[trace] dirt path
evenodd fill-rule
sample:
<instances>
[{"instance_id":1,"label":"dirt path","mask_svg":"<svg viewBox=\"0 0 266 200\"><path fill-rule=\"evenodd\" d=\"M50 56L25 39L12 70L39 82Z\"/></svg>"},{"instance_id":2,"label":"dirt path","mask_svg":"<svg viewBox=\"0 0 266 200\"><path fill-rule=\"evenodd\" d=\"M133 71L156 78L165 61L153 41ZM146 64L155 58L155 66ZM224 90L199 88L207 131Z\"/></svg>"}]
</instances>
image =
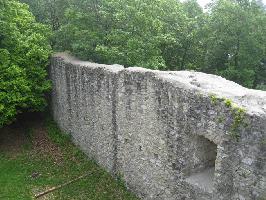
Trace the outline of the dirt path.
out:
<instances>
[{"instance_id":1,"label":"dirt path","mask_svg":"<svg viewBox=\"0 0 266 200\"><path fill-rule=\"evenodd\" d=\"M54 160L55 162L59 164L62 163L63 157L63 153L59 146L52 142L48 135L43 123L41 123L41 124L34 127L33 130L33 136L32 140L33 148L34 152L43 156L48 156Z\"/></svg>"}]
</instances>

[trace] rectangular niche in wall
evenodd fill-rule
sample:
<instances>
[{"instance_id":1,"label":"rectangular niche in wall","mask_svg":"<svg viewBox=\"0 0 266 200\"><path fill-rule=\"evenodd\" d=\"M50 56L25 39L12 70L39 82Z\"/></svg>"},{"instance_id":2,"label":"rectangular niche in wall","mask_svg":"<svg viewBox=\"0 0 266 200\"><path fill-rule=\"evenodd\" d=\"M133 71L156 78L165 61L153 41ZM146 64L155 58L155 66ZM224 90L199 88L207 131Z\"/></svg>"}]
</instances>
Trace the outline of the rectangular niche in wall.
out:
<instances>
[{"instance_id":1,"label":"rectangular niche in wall","mask_svg":"<svg viewBox=\"0 0 266 200\"><path fill-rule=\"evenodd\" d=\"M187 171L186 176L186 182L203 190L207 192L211 193L213 189L213 185L215 166L215 162L217 154L217 145L209 140L203 136L196 136L191 140L192 149L191 156L192 154L191 160L189 166L186 170Z\"/></svg>"}]
</instances>

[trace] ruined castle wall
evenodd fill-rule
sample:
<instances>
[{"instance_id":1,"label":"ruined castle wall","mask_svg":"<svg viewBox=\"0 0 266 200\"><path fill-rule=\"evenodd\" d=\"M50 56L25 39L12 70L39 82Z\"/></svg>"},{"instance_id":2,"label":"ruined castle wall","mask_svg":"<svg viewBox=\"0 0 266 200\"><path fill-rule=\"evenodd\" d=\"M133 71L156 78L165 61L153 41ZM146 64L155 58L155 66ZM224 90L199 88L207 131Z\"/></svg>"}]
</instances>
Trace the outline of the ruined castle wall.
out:
<instances>
[{"instance_id":1,"label":"ruined castle wall","mask_svg":"<svg viewBox=\"0 0 266 200\"><path fill-rule=\"evenodd\" d=\"M62 129L71 134L75 143L86 153L113 174L121 175L124 179L128 188L144 199L151 200L166 200L193 199L197 200L260 199L265 198L266 183L266 92L250 90L217 76L194 72L183 71L177 72L163 72L134 67L125 69L119 65L110 66L78 61L71 57L64 54L57 54L52 58L51 69L51 78L53 83L52 104L54 118Z\"/></svg>"},{"instance_id":2,"label":"ruined castle wall","mask_svg":"<svg viewBox=\"0 0 266 200\"><path fill-rule=\"evenodd\" d=\"M103 166L109 171L113 171L114 167L115 153L116 146L115 142L116 132L114 124L116 124L115 119L115 112L113 104L114 104L116 96L116 85L117 79L116 77L119 70L124 68L120 66L112 67L107 67L100 65L88 66L78 62L72 63L59 57L52 59L51 67L51 76L53 81L52 104L54 118L62 129L66 132L71 134L75 143L79 145L82 150L91 158L97 160L99 164Z\"/></svg>"}]
</instances>

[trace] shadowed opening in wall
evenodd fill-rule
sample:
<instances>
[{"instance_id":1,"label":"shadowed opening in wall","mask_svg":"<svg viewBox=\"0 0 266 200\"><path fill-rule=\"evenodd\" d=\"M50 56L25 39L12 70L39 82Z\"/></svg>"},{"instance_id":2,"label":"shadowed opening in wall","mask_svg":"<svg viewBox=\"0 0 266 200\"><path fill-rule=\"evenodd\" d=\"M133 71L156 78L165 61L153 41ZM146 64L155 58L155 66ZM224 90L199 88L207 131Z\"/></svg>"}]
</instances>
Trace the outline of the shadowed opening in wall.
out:
<instances>
[{"instance_id":1,"label":"shadowed opening in wall","mask_svg":"<svg viewBox=\"0 0 266 200\"><path fill-rule=\"evenodd\" d=\"M192 185L200 188L207 192L212 192L213 188L213 183L215 168L215 162L217 154L217 145L203 136L196 136L193 141L193 153L191 169L189 169L186 180L188 183Z\"/></svg>"}]
</instances>

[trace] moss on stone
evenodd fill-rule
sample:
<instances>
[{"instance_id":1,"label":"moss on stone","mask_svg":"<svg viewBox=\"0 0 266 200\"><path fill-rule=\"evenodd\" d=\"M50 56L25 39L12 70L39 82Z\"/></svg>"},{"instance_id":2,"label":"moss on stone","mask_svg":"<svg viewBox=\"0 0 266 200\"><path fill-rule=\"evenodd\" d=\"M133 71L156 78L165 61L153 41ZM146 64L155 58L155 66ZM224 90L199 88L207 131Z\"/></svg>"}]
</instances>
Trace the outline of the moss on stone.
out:
<instances>
[{"instance_id":1,"label":"moss on stone","mask_svg":"<svg viewBox=\"0 0 266 200\"><path fill-rule=\"evenodd\" d=\"M232 107L232 101L229 99L225 99L224 102L227 108L228 107Z\"/></svg>"},{"instance_id":2,"label":"moss on stone","mask_svg":"<svg viewBox=\"0 0 266 200\"><path fill-rule=\"evenodd\" d=\"M240 126L245 125L247 124L245 123L244 122L246 110L244 108L238 107L234 105L231 110L232 112L233 117L233 121L231 126L230 129L231 135L234 139L239 140L240 136L239 130Z\"/></svg>"},{"instance_id":3,"label":"moss on stone","mask_svg":"<svg viewBox=\"0 0 266 200\"><path fill-rule=\"evenodd\" d=\"M218 98L216 95L212 94L211 93L210 99L211 97L211 103L215 105L217 104Z\"/></svg>"},{"instance_id":4,"label":"moss on stone","mask_svg":"<svg viewBox=\"0 0 266 200\"><path fill-rule=\"evenodd\" d=\"M220 99L222 103L223 101L225 105L225 106L230 109L231 112L233 117L233 121L230 127L230 135L235 139L238 141L240 137L239 128L242 126L247 127L249 123L245 122L245 115L246 111L244 108L240 107L236 104L230 99L224 98L219 98L214 94L210 94L211 103L214 105L216 105ZM218 123L224 123L226 119L225 120L225 116L219 116L217 119Z\"/></svg>"}]
</instances>

